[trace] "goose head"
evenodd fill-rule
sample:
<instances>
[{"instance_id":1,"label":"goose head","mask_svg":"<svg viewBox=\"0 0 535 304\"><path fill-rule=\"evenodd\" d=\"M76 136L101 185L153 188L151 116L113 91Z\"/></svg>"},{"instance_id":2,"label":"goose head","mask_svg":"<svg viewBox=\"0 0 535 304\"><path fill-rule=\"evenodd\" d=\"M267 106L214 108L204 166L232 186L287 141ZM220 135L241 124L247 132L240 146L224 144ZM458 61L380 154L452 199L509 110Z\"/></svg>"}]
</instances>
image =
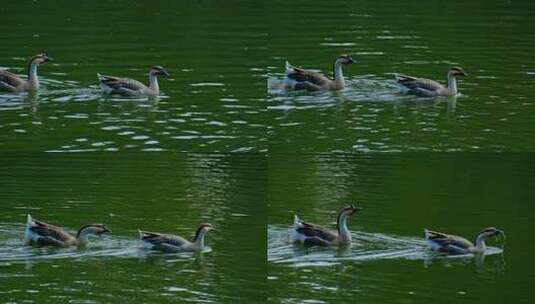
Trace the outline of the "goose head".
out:
<instances>
[{"instance_id":1,"label":"goose head","mask_svg":"<svg viewBox=\"0 0 535 304\"><path fill-rule=\"evenodd\" d=\"M201 223L197 229L194 237L193 242L200 244L199 246L203 247L203 242L204 236L207 231L213 230L213 226L209 223Z\"/></svg>"},{"instance_id":2,"label":"goose head","mask_svg":"<svg viewBox=\"0 0 535 304\"><path fill-rule=\"evenodd\" d=\"M363 209L352 204L348 204L340 211L340 215L345 214L343 215L351 216L355 214L357 212Z\"/></svg>"},{"instance_id":3,"label":"goose head","mask_svg":"<svg viewBox=\"0 0 535 304\"><path fill-rule=\"evenodd\" d=\"M87 235L91 234L100 235L106 233L111 233L112 231L104 224L90 224L88 225L82 226L78 231L76 238L78 238L82 235Z\"/></svg>"},{"instance_id":4,"label":"goose head","mask_svg":"<svg viewBox=\"0 0 535 304\"><path fill-rule=\"evenodd\" d=\"M335 60L336 63L340 63L344 65L348 65L356 63L356 62L350 55L346 54L341 54L343 55L339 55Z\"/></svg>"},{"instance_id":5,"label":"goose head","mask_svg":"<svg viewBox=\"0 0 535 304\"><path fill-rule=\"evenodd\" d=\"M503 234L503 231L498 229L494 227L488 227L479 232L476 237L483 236L485 239L490 237L495 236L502 234Z\"/></svg>"},{"instance_id":6,"label":"goose head","mask_svg":"<svg viewBox=\"0 0 535 304\"><path fill-rule=\"evenodd\" d=\"M468 73L465 72L463 68L459 67L453 67L449 69L449 74L453 76L468 76Z\"/></svg>"},{"instance_id":7,"label":"goose head","mask_svg":"<svg viewBox=\"0 0 535 304\"><path fill-rule=\"evenodd\" d=\"M198 230L206 232L214 229L212 225L209 223L201 223L199 226Z\"/></svg>"},{"instance_id":8,"label":"goose head","mask_svg":"<svg viewBox=\"0 0 535 304\"><path fill-rule=\"evenodd\" d=\"M46 62L52 61L52 58L49 57L47 53L40 53L42 54L38 54L32 57L29 62L32 63L38 64L38 65L43 63Z\"/></svg>"},{"instance_id":9,"label":"goose head","mask_svg":"<svg viewBox=\"0 0 535 304\"><path fill-rule=\"evenodd\" d=\"M150 69L149 73L150 75L159 76L169 76L168 72L162 67L160 66L152 66Z\"/></svg>"}]
</instances>

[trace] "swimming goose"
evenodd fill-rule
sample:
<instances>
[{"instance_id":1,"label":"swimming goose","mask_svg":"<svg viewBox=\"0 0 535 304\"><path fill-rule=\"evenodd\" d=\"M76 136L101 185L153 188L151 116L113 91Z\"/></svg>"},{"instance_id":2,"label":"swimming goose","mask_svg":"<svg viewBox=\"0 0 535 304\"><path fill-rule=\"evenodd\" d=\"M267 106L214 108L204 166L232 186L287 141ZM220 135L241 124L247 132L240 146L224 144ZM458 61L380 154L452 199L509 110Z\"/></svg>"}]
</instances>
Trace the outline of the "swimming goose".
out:
<instances>
[{"instance_id":1,"label":"swimming goose","mask_svg":"<svg viewBox=\"0 0 535 304\"><path fill-rule=\"evenodd\" d=\"M345 82L342 69L343 66L352 64L356 62L351 56L344 54L336 58L333 64L333 80L330 79L320 73L295 67L286 62L284 85L287 89L315 91L330 90L342 90L345 86Z\"/></svg>"},{"instance_id":2,"label":"swimming goose","mask_svg":"<svg viewBox=\"0 0 535 304\"><path fill-rule=\"evenodd\" d=\"M403 89L405 93L423 97L446 96L452 96L458 93L456 78L458 76L469 76L461 67L453 67L449 69L447 76L447 86L444 86L437 82L429 79L412 77L413 76L401 75L397 75L397 82Z\"/></svg>"},{"instance_id":3,"label":"swimming goose","mask_svg":"<svg viewBox=\"0 0 535 304\"><path fill-rule=\"evenodd\" d=\"M147 86L137 80L126 78L122 78L97 74L101 89L105 92L111 94L116 94L124 96L157 96L159 93L159 87L157 79L158 76L170 76L162 66L152 66L149 71L149 85Z\"/></svg>"},{"instance_id":4,"label":"swimming goose","mask_svg":"<svg viewBox=\"0 0 535 304\"><path fill-rule=\"evenodd\" d=\"M351 243L351 236L346 223L348 218L362 209L353 205L348 205L339 212L337 218L337 229L336 231L314 224L301 221L296 214L294 218L294 227L292 233L292 241L300 243L310 246L336 246L347 245Z\"/></svg>"},{"instance_id":5,"label":"swimming goose","mask_svg":"<svg viewBox=\"0 0 535 304\"><path fill-rule=\"evenodd\" d=\"M42 53L34 56L28 60L27 74L27 81L14 74L5 70L0 70L0 91L19 92L35 91L39 89L39 83L37 75L37 67L41 64L52 60L46 53Z\"/></svg>"},{"instance_id":6,"label":"swimming goose","mask_svg":"<svg viewBox=\"0 0 535 304\"><path fill-rule=\"evenodd\" d=\"M98 235L105 233L111 233L111 230L107 228L105 224L91 224L82 226L78 231L75 237L70 234L61 228L33 219L30 214L28 214L24 237L24 244L27 245L52 246L62 247L77 246L84 246L88 244L88 236L93 234Z\"/></svg>"},{"instance_id":7,"label":"swimming goose","mask_svg":"<svg viewBox=\"0 0 535 304\"><path fill-rule=\"evenodd\" d=\"M212 225L208 223L202 223L198 228L192 241L191 242L177 235L165 234L143 231L139 230L140 239L144 248L147 249L165 252L169 253L184 252L203 251L205 247L204 244L204 237L206 232L213 229Z\"/></svg>"},{"instance_id":8,"label":"swimming goose","mask_svg":"<svg viewBox=\"0 0 535 304\"><path fill-rule=\"evenodd\" d=\"M500 235L498 234L503 234L503 231L492 227L482 229L475 237L475 242L473 243L462 237L453 235L449 235L444 233L432 231L425 229L425 237L428 243L429 249L453 255L457 254L480 253L484 252L486 247L485 244L485 240L490 237Z\"/></svg>"}]
</instances>

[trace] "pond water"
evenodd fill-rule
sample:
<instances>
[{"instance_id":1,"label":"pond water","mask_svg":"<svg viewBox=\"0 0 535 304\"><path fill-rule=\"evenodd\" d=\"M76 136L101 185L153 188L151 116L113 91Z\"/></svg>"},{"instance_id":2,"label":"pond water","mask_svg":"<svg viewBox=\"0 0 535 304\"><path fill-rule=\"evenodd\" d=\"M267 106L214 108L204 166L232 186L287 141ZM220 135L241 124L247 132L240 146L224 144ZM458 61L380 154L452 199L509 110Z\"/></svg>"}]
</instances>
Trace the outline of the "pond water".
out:
<instances>
[{"instance_id":1,"label":"pond water","mask_svg":"<svg viewBox=\"0 0 535 304\"><path fill-rule=\"evenodd\" d=\"M504 302L529 303L534 299L530 290L533 280L532 270L535 266L529 257L534 246L525 238L533 228L533 201L535 193L529 189L535 174L535 160L525 155L497 154L408 154L400 155L351 156L326 154L304 155L277 155L269 159L268 218L268 286L270 303L500 303ZM304 220L334 228L337 212L346 202L361 206L363 210L351 218L347 225L352 232L353 245L345 249L323 248L306 248L288 241L295 213ZM485 256L466 255L451 257L427 252L422 231L427 228L471 238L486 226L497 226L505 231L506 239L489 239Z\"/></svg>"},{"instance_id":2,"label":"pond water","mask_svg":"<svg viewBox=\"0 0 535 304\"><path fill-rule=\"evenodd\" d=\"M11 24L9 31L4 30L0 37L5 43L0 44L0 66L24 75L27 58L45 50L55 61L41 65L39 72L42 88L37 96L22 94L0 94L0 146L3 151L44 151L67 152L102 151L159 151L163 150L204 152L261 151L266 148L265 137L265 60L260 61L266 42L265 27L254 22L261 13L253 4L219 3L210 0L203 3L180 3L173 1L146 2L142 1L97 1L80 4L69 1L22 1L5 3L0 10L0 15L4 24ZM163 65L171 76L159 80L162 95L157 99L129 99L104 96L98 87L96 73L134 78L146 83L148 70L151 65ZM249 24L246 32L241 29L241 24Z\"/></svg>"},{"instance_id":3,"label":"pond water","mask_svg":"<svg viewBox=\"0 0 535 304\"><path fill-rule=\"evenodd\" d=\"M270 1L144 1L138 0L94 1L43 0L37 1L5 1L0 8L0 67L24 76L27 58L45 51L55 60L39 67L41 90L36 94L0 94L0 303L182 303L187 302L236 303L533 303L532 243L535 158L527 152L535 150L533 120L535 108L531 95L535 80L532 24L535 17L535 2L498 0L405 2L322 0ZM345 203L357 203L365 209L349 222L354 245L342 251L331 248L302 248L287 241L295 213L305 220L333 227L337 211ZM94 238L87 249L28 248L21 244L27 214L74 232L83 224L100 221L109 225L114 234ZM329 73L335 55L350 53L358 62L344 70L348 86L341 92L289 92L281 88L284 62ZM485 256L446 257L428 252L422 239L424 227L471 237L482 228L493 225L506 231L507 240L491 240ZM200 254L157 254L139 250L138 229L179 234L190 239L200 222L210 222L217 228L205 237L209 250ZM401 95L393 77L399 72L443 81L448 67L460 64L470 75L459 80L460 95L449 98L424 99ZM125 98L103 95L98 86L96 73L132 78L145 82L151 65L163 65L171 76L160 80L161 95L156 98Z\"/></svg>"},{"instance_id":4,"label":"pond water","mask_svg":"<svg viewBox=\"0 0 535 304\"><path fill-rule=\"evenodd\" d=\"M156 303L208 302L228 303L244 300L254 303L265 299L265 204L263 190L265 178L265 161L258 155L235 157L223 154L187 154L174 155L151 153L152 157L139 153L124 153L120 156L103 152L90 155L78 154L51 154L3 155L0 161L2 167L0 193L3 211L0 215L0 301L4 303L123 303L130 299L137 302ZM63 227L73 233L82 225L95 222L105 222L114 233L91 239L88 249L31 248L22 245L24 226L28 212L35 218ZM212 249L200 254L169 254L147 253L139 248L138 229L177 234L191 240L200 222L210 222L216 229L206 234L205 243Z\"/></svg>"},{"instance_id":5,"label":"pond water","mask_svg":"<svg viewBox=\"0 0 535 304\"><path fill-rule=\"evenodd\" d=\"M531 1L440 1L412 2L370 1L312 1L297 1L295 10L288 9L286 5L272 5L270 18L268 74L269 148L273 152L391 151L522 151L535 149L535 138L532 126L535 108L531 94L535 81L535 55L532 51L532 38L531 24L535 14L535 3ZM348 83L346 89L340 92L315 93L287 92L281 89L285 60L296 66L320 70L331 76L333 57L343 53L351 54L357 63L343 69ZM459 80L460 96L451 98L425 99L400 95L393 76L398 73L434 79L444 83L448 68L454 65L462 66L470 75Z\"/></svg>"}]
</instances>

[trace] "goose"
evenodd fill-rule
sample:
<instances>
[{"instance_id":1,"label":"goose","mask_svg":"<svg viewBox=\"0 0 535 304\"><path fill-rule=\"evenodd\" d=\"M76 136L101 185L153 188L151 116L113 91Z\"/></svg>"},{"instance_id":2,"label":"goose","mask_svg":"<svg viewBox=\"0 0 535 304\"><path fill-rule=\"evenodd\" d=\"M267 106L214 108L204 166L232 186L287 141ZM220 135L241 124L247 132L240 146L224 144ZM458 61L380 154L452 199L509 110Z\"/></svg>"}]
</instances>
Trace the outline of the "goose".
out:
<instances>
[{"instance_id":1,"label":"goose","mask_svg":"<svg viewBox=\"0 0 535 304\"><path fill-rule=\"evenodd\" d=\"M27 67L27 81L14 74L6 70L0 70L0 91L16 92L20 92L37 91L39 88L39 83L37 73L37 68L41 63L52 61L52 59L46 53L42 53L34 56L29 59Z\"/></svg>"},{"instance_id":2,"label":"goose","mask_svg":"<svg viewBox=\"0 0 535 304\"><path fill-rule=\"evenodd\" d=\"M88 236L93 234L98 235L105 233L111 233L111 231L105 224L91 224L82 226L78 231L75 237L59 227L48 224L44 222L33 219L29 213L27 216L27 221L24 236L24 244L27 245L50 246L62 247L79 246L84 246L88 244Z\"/></svg>"},{"instance_id":3,"label":"goose","mask_svg":"<svg viewBox=\"0 0 535 304\"><path fill-rule=\"evenodd\" d=\"M447 96L455 96L458 92L456 78L458 76L469 76L461 67L451 67L447 74L447 87L435 81L428 79L415 77L404 75L397 75L397 82L405 93L424 97Z\"/></svg>"},{"instance_id":4,"label":"goose","mask_svg":"<svg viewBox=\"0 0 535 304\"><path fill-rule=\"evenodd\" d=\"M286 63L284 83L285 88L289 89L313 91L336 90L342 90L345 86L345 82L342 69L343 66L357 63L350 55L344 54L339 56L334 60L333 67L333 78L332 80L320 73L295 67L291 65L287 60Z\"/></svg>"},{"instance_id":5,"label":"goose","mask_svg":"<svg viewBox=\"0 0 535 304\"><path fill-rule=\"evenodd\" d=\"M486 250L485 241L487 238L501 234L503 234L503 231L493 227L489 227L484 229L477 234L476 234L474 243L462 237L429 230L425 228L425 240L426 238L430 250L436 251L453 255L473 253L482 253Z\"/></svg>"},{"instance_id":6,"label":"goose","mask_svg":"<svg viewBox=\"0 0 535 304\"><path fill-rule=\"evenodd\" d=\"M208 231L213 230L213 226L208 223L202 223L198 228L192 241L188 241L180 236L176 235L158 233L139 230L139 234L140 240L144 249L159 251L168 253L185 252L201 252L205 249L204 240L205 233Z\"/></svg>"},{"instance_id":7,"label":"goose","mask_svg":"<svg viewBox=\"0 0 535 304\"><path fill-rule=\"evenodd\" d=\"M118 78L120 77L102 75L97 73L97 77L101 88L105 93L132 97L137 96L157 96L159 93L159 87L157 79L158 76L170 76L162 66L152 66L149 71L149 85L147 86L137 80L126 78Z\"/></svg>"},{"instance_id":8,"label":"goose","mask_svg":"<svg viewBox=\"0 0 535 304\"><path fill-rule=\"evenodd\" d=\"M347 227L347 219L362 208L352 205L348 205L339 211L337 218L337 230L335 231L315 224L303 222L296 214L294 218L294 227L292 231L292 239L294 242L303 244L309 246L338 246L349 245L351 242L351 235Z\"/></svg>"}]
</instances>

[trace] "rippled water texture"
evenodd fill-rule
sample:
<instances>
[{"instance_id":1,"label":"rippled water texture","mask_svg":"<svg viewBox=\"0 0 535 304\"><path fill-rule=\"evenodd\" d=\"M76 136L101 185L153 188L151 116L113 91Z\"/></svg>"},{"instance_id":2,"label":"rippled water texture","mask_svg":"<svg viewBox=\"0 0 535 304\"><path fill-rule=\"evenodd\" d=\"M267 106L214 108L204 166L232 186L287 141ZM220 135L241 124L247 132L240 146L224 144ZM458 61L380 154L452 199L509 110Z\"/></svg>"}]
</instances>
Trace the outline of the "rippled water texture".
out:
<instances>
[{"instance_id":1,"label":"rippled water texture","mask_svg":"<svg viewBox=\"0 0 535 304\"><path fill-rule=\"evenodd\" d=\"M264 199L265 161L258 155L233 157L223 154L182 154L173 156L165 153L124 153L120 155L101 152L89 154L17 154L10 158L5 152L0 160L2 166L0 193L2 208L0 215L0 302L51 303L65 302L78 303L123 303L131 299L137 302L156 303L209 302L227 303L245 300L253 303L265 300L265 268L258 265L265 265L266 240L265 235ZM43 248L22 246L24 225L28 212L35 218L60 226L74 234L81 225L97 222L106 223L113 233L91 238L87 248ZM209 248L201 254L164 254L142 250L138 241L138 229L176 234L191 240L200 222L210 222L216 229L207 233L205 243ZM251 227L251 221L259 224Z\"/></svg>"},{"instance_id":2,"label":"rippled water texture","mask_svg":"<svg viewBox=\"0 0 535 304\"><path fill-rule=\"evenodd\" d=\"M37 96L0 93L0 146L3 151L39 151L62 152L100 151L220 151L224 152L261 151L266 149L265 100L265 60L260 60L266 45L266 29L263 24L254 22L261 13L258 6L247 3L224 2L186 3L171 1L97 1L85 3L75 3L71 1L18 1L4 3L0 9L0 16L5 27L0 34L0 68L8 68L13 72L24 75L27 58L45 50L55 61L41 65L39 72L42 88ZM156 99L129 99L103 96L97 84L96 73L133 78L147 83L148 68L153 65L163 65L172 76L159 80L162 96ZM243 31L242 24L249 24Z\"/></svg>"},{"instance_id":3,"label":"rippled water texture","mask_svg":"<svg viewBox=\"0 0 535 304\"><path fill-rule=\"evenodd\" d=\"M511 301L517 303L530 303L533 298L530 291L532 283L531 274L533 263L530 258L532 243L523 241L533 228L533 208L531 202L535 197L534 192L528 190L535 174L535 162L529 155L466 153L437 154L421 153L365 156L338 154L273 155L269 160L268 247L267 251L269 303L449 303L499 303ZM346 203L356 204L363 209L348 220L353 242L350 248L306 248L289 240L294 214L298 214L302 220L334 228L338 211ZM471 240L476 233L486 226L495 226L506 231L507 240L492 238L487 241L487 250L484 256L465 255L446 256L427 250L423 235L425 228L463 236Z\"/></svg>"},{"instance_id":4,"label":"rippled water texture","mask_svg":"<svg viewBox=\"0 0 535 304\"><path fill-rule=\"evenodd\" d=\"M278 152L313 151L522 151L535 150L535 143L532 125L535 108L531 94L535 82L533 61L531 23L535 16L535 3L530 1L434 1L418 2L318 1L296 2L298 9L288 10L286 5L274 5L270 17L273 21L270 28L267 90L270 126L269 133L269 150ZM350 53L358 63L344 69L348 87L342 92L315 93L287 92L281 89L285 60L297 66L320 70L331 76L333 58L340 53ZM394 73L399 73L435 79L444 83L447 69L455 64L464 67L470 76L459 80L459 97L426 99L401 96L394 80Z\"/></svg>"},{"instance_id":5,"label":"rippled water texture","mask_svg":"<svg viewBox=\"0 0 535 304\"><path fill-rule=\"evenodd\" d=\"M472 254L452 256L447 256L427 251L426 241L421 237L417 238L400 237L374 233L369 233L361 231L352 232L352 238L353 242L351 246L347 248L325 248L311 247L307 248L298 244L293 244L290 239L291 231L291 227L275 227L268 227L268 262L283 264L288 264L294 267L327 266L333 266L345 262L362 262L386 259L402 259L423 260L425 264L430 264L434 260L449 259L474 258ZM483 263L485 256L499 254L503 252L500 248L489 246L485 252L485 255L476 257L480 266Z\"/></svg>"}]
</instances>

